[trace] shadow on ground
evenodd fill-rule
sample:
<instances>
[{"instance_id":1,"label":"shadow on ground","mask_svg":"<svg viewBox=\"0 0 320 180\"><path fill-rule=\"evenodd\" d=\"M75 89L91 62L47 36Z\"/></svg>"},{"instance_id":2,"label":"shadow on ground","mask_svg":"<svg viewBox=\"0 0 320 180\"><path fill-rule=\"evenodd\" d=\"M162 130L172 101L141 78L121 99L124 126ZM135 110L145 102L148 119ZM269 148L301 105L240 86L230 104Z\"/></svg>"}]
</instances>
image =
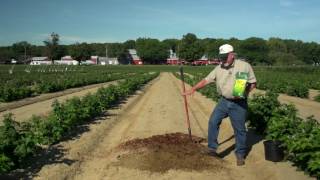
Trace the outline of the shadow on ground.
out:
<instances>
[{"instance_id":1,"label":"shadow on ground","mask_svg":"<svg viewBox=\"0 0 320 180\"><path fill-rule=\"evenodd\" d=\"M255 133L253 129L248 129L247 136L247 151L246 158L250 153L251 151L253 146L258 143L264 139L264 137ZM235 150L235 144L232 144L232 145L228 147L219 153L222 159L223 158L227 156L233 151ZM218 144L221 145L233 139L234 137L234 135L231 136L222 142Z\"/></svg>"}]
</instances>

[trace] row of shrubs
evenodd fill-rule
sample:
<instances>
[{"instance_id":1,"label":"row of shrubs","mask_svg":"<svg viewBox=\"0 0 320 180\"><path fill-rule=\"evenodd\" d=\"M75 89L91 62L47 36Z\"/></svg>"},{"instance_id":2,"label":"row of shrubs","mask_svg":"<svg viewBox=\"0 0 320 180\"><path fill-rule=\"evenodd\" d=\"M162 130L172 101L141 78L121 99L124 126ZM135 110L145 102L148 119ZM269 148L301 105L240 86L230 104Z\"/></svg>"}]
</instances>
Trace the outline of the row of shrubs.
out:
<instances>
[{"instance_id":1,"label":"row of shrubs","mask_svg":"<svg viewBox=\"0 0 320 180\"><path fill-rule=\"evenodd\" d=\"M266 90L271 90L278 93L283 93L292 96L303 98L308 98L309 94L309 87L304 84L301 84L301 81L297 80L286 81L283 77L275 77L272 79L269 78L271 77L265 78L267 77L260 76L259 79L257 86L259 89Z\"/></svg>"},{"instance_id":2,"label":"row of shrubs","mask_svg":"<svg viewBox=\"0 0 320 180\"><path fill-rule=\"evenodd\" d=\"M305 120L297 116L297 109L292 105L280 104L277 99L278 95L269 91L266 95L255 95L249 102L248 121L248 125L256 130L259 134L265 135L266 139L280 141L285 151L286 159L291 161L298 167L311 175L320 178L320 125L312 116L306 119Z\"/></svg>"},{"instance_id":3,"label":"row of shrubs","mask_svg":"<svg viewBox=\"0 0 320 180\"><path fill-rule=\"evenodd\" d=\"M87 85L106 82L119 79L125 78L129 72L123 74L113 73L107 73L99 74L95 72L89 72L85 73L79 72L72 72L74 73L56 74L42 74L40 75L36 73L32 74L27 74L31 79L23 84L23 77L18 76L14 81L12 80L5 83L7 84L0 84L0 102L8 102L25 98L37 95L44 93L55 92L71 88L79 87Z\"/></svg>"},{"instance_id":4,"label":"row of shrubs","mask_svg":"<svg viewBox=\"0 0 320 180\"><path fill-rule=\"evenodd\" d=\"M31 120L22 123L15 122L11 114L5 115L2 127L0 125L0 173L5 173L20 167L27 158L32 156L45 146L58 142L68 132L80 124L93 119L122 99L133 93L143 85L158 75L158 74L140 75L134 76L116 86L112 85L106 88L101 88L94 94L87 94L84 98L75 97L70 99L63 103L56 101L52 104L53 110L47 117L34 116Z\"/></svg>"}]
</instances>

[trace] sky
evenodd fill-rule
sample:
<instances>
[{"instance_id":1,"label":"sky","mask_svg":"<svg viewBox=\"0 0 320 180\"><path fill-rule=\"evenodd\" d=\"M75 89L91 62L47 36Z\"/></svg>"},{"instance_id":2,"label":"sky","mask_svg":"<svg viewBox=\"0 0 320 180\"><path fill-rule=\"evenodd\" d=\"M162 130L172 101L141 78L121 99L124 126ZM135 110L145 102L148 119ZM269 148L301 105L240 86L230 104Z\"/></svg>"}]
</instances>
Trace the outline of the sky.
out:
<instances>
[{"instance_id":1,"label":"sky","mask_svg":"<svg viewBox=\"0 0 320 180\"><path fill-rule=\"evenodd\" d=\"M69 44L85 42L91 43L96 42L123 42L130 39L145 38L156 38L160 40L171 38L181 39L186 33L194 33L199 38L221 38L228 39L232 37L243 39L251 37L258 37L266 39L273 37L300 40L308 42L314 41L320 43L320 0L314 0L192 0L0 0L0 46L6 46L21 41L27 41L32 44L43 45L43 41L47 39L52 32L60 34L60 44Z\"/></svg>"}]
</instances>

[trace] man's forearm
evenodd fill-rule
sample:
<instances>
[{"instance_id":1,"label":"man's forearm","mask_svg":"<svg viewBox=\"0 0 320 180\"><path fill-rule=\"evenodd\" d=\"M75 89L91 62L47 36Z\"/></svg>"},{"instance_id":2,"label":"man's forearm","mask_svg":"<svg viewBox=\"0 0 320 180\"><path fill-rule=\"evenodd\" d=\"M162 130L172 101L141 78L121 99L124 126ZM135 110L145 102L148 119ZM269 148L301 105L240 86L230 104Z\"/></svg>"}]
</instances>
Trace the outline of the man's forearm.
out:
<instances>
[{"instance_id":1,"label":"man's forearm","mask_svg":"<svg viewBox=\"0 0 320 180\"><path fill-rule=\"evenodd\" d=\"M204 79L202 80L196 84L196 85L191 88L195 91L198 89L200 89L206 86L209 82L206 80Z\"/></svg>"}]
</instances>

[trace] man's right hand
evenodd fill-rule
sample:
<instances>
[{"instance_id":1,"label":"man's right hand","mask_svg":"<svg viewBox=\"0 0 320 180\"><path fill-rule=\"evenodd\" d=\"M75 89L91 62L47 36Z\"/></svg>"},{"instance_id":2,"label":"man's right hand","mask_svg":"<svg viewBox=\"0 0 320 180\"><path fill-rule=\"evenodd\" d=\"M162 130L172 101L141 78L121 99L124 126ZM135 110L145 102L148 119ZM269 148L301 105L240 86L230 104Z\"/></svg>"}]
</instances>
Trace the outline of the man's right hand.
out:
<instances>
[{"instance_id":1,"label":"man's right hand","mask_svg":"<svg viewBox=\"0 0 320 180\"><path fill-rule=\"evenodd\" d=\"M193 95L196 90L194 88L190 88L192 89L186 91L183 93L181 94L184 96L189 95Z\"/></svg>"},{"instance_id":2,"label":"man's right hand","mask_svg":"<svg viewBox=\"0 0 320 180\"><path fill-rule=\"evenodd\" d=\"M202 88L208 84L210 83L206 80L204 79L199 82L189 90L188 90L181 94L184 96L189 95L193 95L194 93L197 89L201 89Z\"/></svg>"}]
</instances>

